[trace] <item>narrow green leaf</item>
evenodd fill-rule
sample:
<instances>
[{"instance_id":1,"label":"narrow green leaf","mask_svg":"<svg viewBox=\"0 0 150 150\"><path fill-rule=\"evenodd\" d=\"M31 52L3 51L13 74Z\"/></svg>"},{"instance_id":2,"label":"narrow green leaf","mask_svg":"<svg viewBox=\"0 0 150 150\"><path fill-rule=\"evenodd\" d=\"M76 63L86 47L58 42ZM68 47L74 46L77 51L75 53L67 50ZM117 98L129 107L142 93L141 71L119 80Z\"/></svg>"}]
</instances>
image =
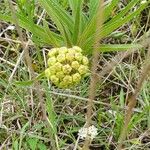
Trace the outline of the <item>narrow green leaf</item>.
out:
<instances>
[{"instance_id":1,"label":"narrow green leaf","mask_svg":"<svg viewBox=\"0 0 150 150\"><path fill-rule=\"evenodd\" d=\"M42 29L44 28L40 26L35 24L27 18L26 18L23 16L19 14L17 14L19 25L23 28L31 32L34 36L38 38L41 43L50 44L48 45L53 45L53 41L50 38L48 34L49 33L46 33L44 29ZM10 16L3 14L0 13L0 19L4 21L14 23L14 22L11 16ZM57 43L61 44L59 43L62 43L62 37L59 35L53 32L51 32L51 33L57 42Z\"/></svg>"},{"instance_id":2,"label":"narrow green leaf","mask_svg":"<svg viewBox=\"0 0 150 150\"><path fill-rule=\"evenodd\" d=\"M53 103L52 98L50 94L51 93L46 92L46 110L48 114L48 116L50 123L51 129L53 134L56 134L57 133L56 122L56 115L53 107ZM48 91L48 87L47 90L45 91Z\"/></svg>"},{"instance_id":3,"label":"narrow green leaf","mask_svg":"<svg viewBox=\"0 0 150 150\"><path fill-rule=\"evenodd\" d=\"M34 82L35 81L31 80L29 81L16 81L14 84L14 85L24 87L28 86L32 86Z\"/></svg>"},{"instance_id":4,"label":"narrow green leaf","mask_svg":"<svg viewBox=\"0 0 150 150\"><path fill-rule=\"evenodd\" d=\"M18 150L19 146L17 138L14 142L13 140L13 150Z\"/></svg>"},{"instance_id":5,"label":"narrow green leaf","mask_svg":"<svg viewBox=\"0 0 150 150\"><path fill-rule=\"evenodd\" d=\"M43 7L44 7L48 14L52 19L56 25L59 29L62 34L64 33L63 29L62 24L67 27L70 32L73 32L73 25L74 23L72 18L65 9L62 8L59 4L59 3L53 0L39 0L39 1L42 6Z\"/></svg>"},{"instance_id":6,"label":"narrow green leaf","mask_svg":"<svg viewBox=\"0 0 150 150\"><path fill-rule=\"evenodd\" d=\"M53 46L56 47L60 47L60 43L56 40L56 36L55 38L52 32L51 32L46 21L44 21L44 25L43 28L44 26L44 31L48 34L49 38L51 41L52 44L53 42Z\"/></svg>"},{"instance_id":7,"label":"narrow green leaf","mask_svg":"<svg viewBox=\"0 0 150 150\"><path fill-rule=\"evenodd\" d=\"M97 14L97 12L100 0L90 0L89 5L89 20L90 20L95 16L93 15Z\"/></svg>"},{"instance_id":8,"label":"narrow green leaf","mask_svg":"<svg viewBox=\"0 0 150 150\"><path fill-rule=\"evenodd\" d=\"M24 138L24 134L26 130L26 129L29 125L29 120L22 128L20 134L19 141L20 139L19 144L19 150L21 150L23 138Z\"/></svg>"},{"instance_id":9,"label":"narrow green leaf","mask_svg":"<svg viewBox=\"0 0 150 150\"><path fill-rule=\"evenodd\" d=\"M149 2L142 4L141 3L140 7L135 10L135 11L123 18L118 19L117 21L103 27L99 34L104 38L105 37L115 30L119 27L128 22L136 16L143 10L145 9L148 3Z\"/></svg>"},{"instance_id":10,"label":"narrow green leaf","mask_svg":"<svg viewBox=\"0 0 150 150\"><path fill-rule=\"evenodd\" d=\"M111 15L114 8L115 7L116 7L119 1L120 0L112 0L111 3L108 4L108 6L105 6L104 11L104 19L107 20Z\"/></svg>"},{"instance_id":11,"label":"narrow green leaf","mask_svg":"<svg viewBox=\"0 0 150 150\"><path fill-rule=\"evenodd\" d=\"M12 22L12 17L8 15L4 14L3 15L0 11L0 20L3 21L1 20L8 22Z\"/></svg>"},{"instance_id":12,"label":"narrow green leaf","mask_svg":"<svg viewBox=\"0 0 150 150\"><path fill-rule=\"evenodd\" d=\"M76 5L77 7L78 3L78 0L68 0L70 7L72 11L72 15L74 19L75 18L77 9Z\"/></svg>"},{"instance_id":13,"label":"narrow green leaf","mask_svg":"<svg viewBox=\"0 0 150 150\"><path fill-rule=\"evenodd\" d=\"M48 150L46 146L46 145L41 142L39 142L38 145L39 150Z\"/></svg>"},{"instance_id":14,"label":"narrow green leaf","mask_svg":"<svg viewBox=\"0 0 150 150\"><path fill-rule=\"evenodd\" d=\"M29 145L31 150L36 150L37 145L38 141L38 139L36 138L29 138L28 137L27 142Z\"/></svg>"},{"instance_id":15,"label":"narrow green leaf","mask_svg":"<svg viewBox=\"0 0 150 150\"><path fill-rule=\"evenodd\" d=\"M73 33L73 44L76 45L80 31L80 27L82 22L81 21L82 7L83 0L76 0L77 4L76 7L75 11L76 9L75 16L74 30Z\"/></svg>"},{"instance_id":16,"label":"narrow green leaf","mask_svg":"<svg viewBox=\"0 0 150 150\"><path fill-rule=\"evenodd\" d=\"M114 22L115 22L119 19L123 19L121 18L123 17L127 14L126 13L130 12L128 11L132 9L130 8L132 8L141 0L132 0L129 4L122 9L118 14L116 14L114 18L113 18L105 24L105 26L109 25Z\"/></svg>"},{"instance_id":17,"label":"narrow green leaf","mask_svg":"<svg viewBox=\"0 0 150 150\"><path fill-rule=\"evenodd\" d=\"M43 72L37 76L34 80L22 81L16 81L14 84L14 85L24 87L28 86L32 86L34 83L35 82L44 77L45 76L45 72Z\"/></svg>"},{"instance_id":18,"label":"narrow green leaf","mask_svg":"<svg viewBox=\"0 0 150 150\"><path fill-rule=\"evenodd\" d=\"M66 29L68 28L65 28L62 24L63 30L65 41L65 45L68 47L72 47L72 44L70 32Z\"/></svg>"},{"instance_id":19,"label":"narrow green leaf","mask_svg":"<svg viewBox=\"0 0 150 150\"><path fill-rule=\"evenodd\" d=\"M86 26L83 32L80 36L78 40L78 44L76 45L80 45L78 46L83 47L84 44L87 43L87 39L88 41L90 37L90 39L94 37L91 36L93 36L96 30L96 14Z\"/></svg>"},{"instance_id":20,"label":"narrow green leaf","mask_svg":"<svg viewBox=\"0 0 150 150\"><path fill-rule=\"evenodd\" d=\"M101 44L99 50L102 52L110 52L119 51L123 51L132 49L136 48L139 49L137 48L142 48L142 45L138 44Z\"/></svg>"}]
</instances>

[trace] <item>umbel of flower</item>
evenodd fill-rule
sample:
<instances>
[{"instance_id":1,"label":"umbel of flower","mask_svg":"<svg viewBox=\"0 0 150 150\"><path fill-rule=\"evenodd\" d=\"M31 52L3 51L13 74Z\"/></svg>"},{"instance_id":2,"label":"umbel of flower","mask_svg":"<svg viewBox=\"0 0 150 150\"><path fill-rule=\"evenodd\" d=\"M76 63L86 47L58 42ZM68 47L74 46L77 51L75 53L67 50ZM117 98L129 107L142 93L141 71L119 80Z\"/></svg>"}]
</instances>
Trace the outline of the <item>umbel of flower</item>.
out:
<instances>
[{"instance_id":1,"label":"umbel of flower","mask_svg":"<svg viewBox=\"0 0 150 150\"><path fill-rule=\"evenodd\" d=\"M63 47L59 48L53 48L49 51L48 56L48 67L45 71L45 76L55 85L60 88L69 88L78 84L84 76L88 73L89 69L88 65L89 63L88 58L82 54L82 50L81 48L77 46L73 46L72 48Z\"/></svg>"}]
</instances>

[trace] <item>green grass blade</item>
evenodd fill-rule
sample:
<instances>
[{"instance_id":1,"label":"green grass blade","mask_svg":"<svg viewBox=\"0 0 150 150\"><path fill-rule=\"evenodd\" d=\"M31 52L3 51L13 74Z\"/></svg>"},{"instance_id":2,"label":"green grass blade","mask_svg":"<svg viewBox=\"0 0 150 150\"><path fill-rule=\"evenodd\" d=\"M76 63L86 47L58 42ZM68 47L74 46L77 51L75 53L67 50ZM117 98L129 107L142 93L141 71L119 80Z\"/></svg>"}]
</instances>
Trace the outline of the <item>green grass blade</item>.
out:
<instances>
[{"instance_id":1,"label":"green grass blade","mask_svg":"<svg viewBox=\"0 0 150 150\"><path fill-rule=\"evenodd\" d=\"M46 95L46 112L47 110L49 120L51 124L50 124L52 131L53 134L56 134L57 133L56 120L56 115L53 107L53 103L52 98L48 91L49 91L48 87L47 89L46 92L47 90Z\"/></svg>"},{"instance_id":2,"label":"green grass blade","mask_svg":"<svg viewBox=\"0 0 150 150\"><path fill-rule=\"evenodd\" d=\"M0 20L3 21L8 22L12 22L12 17L8 15L4 14L3 15L0 11Z\"/></svg>"},{"instance_id":3,"label":"green grass blade","mask_svg":"<svg viewBox=\"0 0 150 150\"><path fill-rule=\"evenodd\" d=\"M26 131L26 129L29 125L29 121L22 127L19 140L19 150L23 149L21 148L22 146L24 135Z\"/></svg>"}]
</instances>

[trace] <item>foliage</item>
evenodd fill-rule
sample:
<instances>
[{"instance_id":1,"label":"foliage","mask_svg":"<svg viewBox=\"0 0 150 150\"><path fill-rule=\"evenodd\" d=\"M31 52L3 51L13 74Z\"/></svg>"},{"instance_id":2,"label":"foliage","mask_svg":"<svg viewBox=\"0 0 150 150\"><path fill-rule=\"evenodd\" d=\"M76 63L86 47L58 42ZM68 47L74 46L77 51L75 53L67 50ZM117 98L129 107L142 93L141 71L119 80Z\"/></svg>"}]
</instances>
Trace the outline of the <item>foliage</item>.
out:
<instances>
[{"instance_id":1,"label":"foliage","mask_svg":"<svg viewBox=\"0 0 150 150\"><path fill-rule=\"evenodd\" d=\"M20 1L18 0L17 5L18 3L16 14L19 20L19 25L32 33L33 35L32 39L37 43L44 45L49 45L53 47L58 47L65 46L72 47L73 45L77 45L83 49L85 53L91 53L94 42L94 38L96 34L102 37L103 39L112 34L116 30L133 19L144 9L145 9L149 1L144 3L140 3L140 0L133 0L128 3L124 8L118 10L118 0L114 0L110 1L104 5L104 23L102 28L97 31L96 26L96 14L98 7L99 0L90 0L86 3L82 0L69 0L64 3L57 0L37 0L42 8L44 8L49 16L46 20L43 20L43 25L38 25L35 23L37 19L35 5L37 1L30 0L30 6L28 0ZM140 46L135 44L127 45L126 44L120 45L112 45L108 44L108 47L105 43L105 46L99 45L99 49L103 52L112 51L111 46L116 50L124 50L135 47L139 47ZM0 13L0 18L5 21L9 21L13 23L12 17L10 13ZM83 8L83 3L87 7ZM51 22L54 26L49 26Z\"/></svg>"}]
</instances>

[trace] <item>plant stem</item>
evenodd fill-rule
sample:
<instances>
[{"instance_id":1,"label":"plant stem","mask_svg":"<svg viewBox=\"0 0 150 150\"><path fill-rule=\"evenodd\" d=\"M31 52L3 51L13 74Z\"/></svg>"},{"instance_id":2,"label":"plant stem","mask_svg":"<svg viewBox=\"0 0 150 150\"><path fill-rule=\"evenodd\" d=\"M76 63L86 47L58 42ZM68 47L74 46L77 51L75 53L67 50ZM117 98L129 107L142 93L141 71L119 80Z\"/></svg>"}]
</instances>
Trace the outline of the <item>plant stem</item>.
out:
<instances>
[{"instance_id":1,"label":"plant stem","mask_svg":"<svg viewBox=\"0 0 150 150\"><path fill-rule=\"evenodd\" d=\"M27 65L29 70L29 75L30 73L31 78L35 79L36 77L34 70L32 66L32 60L29 54L28 46L29 42L28 43L28 44L25 43L23 38L23 34L21 28L19 26L18 19L16 15L14 7L11 1L8 1L9 5L12 15L12 17L13 17L17 32L18 32L19 38L21 42L22 46L23 50L24 48L24 52L23 54ZM42 116L44 121L47 121L46 109L43 95L44 94L41 90L40 92L41 87L38 81L36 81L34 85L36 88L36 90L35 91L37 95L40 102L40 104L42 111L42 115L44 116ZM51 135L51 132L50 134L51 143L52 147L52 150L56 150L55 141ZM49 125L48 121L47 124L47 128L50 128ZM11 83L12 79L12 77L10 80Z\"/></svg>"},{"instance_id":2,"label":"plant stem","mask_svg":"<svg viewBox=\"0 0 150 150\"><path fill-rule=\"evenodd\" d=\"M89 89L89 100L87 106L86 123L86 125L84 125L88 128L91 124L93 111L93 101L95 98L96 94L97 80L97 76L96 71L97 73L97 67L99 60L99 49L98 51L99 44L100 40L101 42L101 37L98 33L102 26L103 22L103 0L100 0L99 2L99 6L97 14L96 30L95 35L95 41L93 47L93 55L91 71L91 79ZM83 145L83 150L89 150L89 146L91 141L88 137L85 140L84 147Z\"/></svg>"},{"instance_id":3,"label":"plant stem","mask_svg":"<svg viewBox=\"0 0 150 150\"><path fill-rule=\"evenodd\" d=\"M150 59L149 61L150 53L150 47L149 45L148 55L147 53L147 58L143 66L143 71L142 69L141 77L140 77L138 82L137 85L135 92L132 96L128 98L128 108L126 112L124 125L119 139L117 150L121 150L122 149L123 141L125 140L128 130L128 126L132 116L134 106L135 107L137 103L137 96L138 96L140 91L142 88L143 83L147 78L148 73L149 75L150 69Z\"/></svg>"}]
</instances>

